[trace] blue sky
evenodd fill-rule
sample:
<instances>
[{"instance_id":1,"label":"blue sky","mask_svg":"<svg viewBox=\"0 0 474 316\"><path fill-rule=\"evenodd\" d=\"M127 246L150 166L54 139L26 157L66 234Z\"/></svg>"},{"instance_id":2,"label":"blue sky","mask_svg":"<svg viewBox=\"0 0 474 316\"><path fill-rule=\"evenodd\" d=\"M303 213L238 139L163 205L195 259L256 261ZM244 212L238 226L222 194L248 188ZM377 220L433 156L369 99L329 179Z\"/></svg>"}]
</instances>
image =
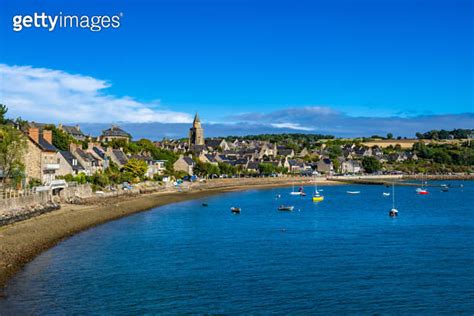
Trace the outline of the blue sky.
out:
<instances>
[{"instance_id":1,"label":"blue sky","mask_svg":"<svg viewBox=\"0 0 474 316\"><path fill-rule=\"evenodd\" d=\"M70 0L24 1L0 0L0 68L4 83L0 84L0 101L8 104L12 114L26 119L105 124L113 122L142 123L187 123L197 110L206 124L247 122L258 126L258 131L330 132L340 135L393 131L403 135L411 125L427 130L439 125L446 128L474 126L472 119L473 105L473 9L471 0L421 1L408 0L265 1L170 1L110 1ZM36 11L49 14L102 15L123 14L121 28L94 33L87 30L68 29L51 32L35 29L13 32L11 19L15 15L31 14ZM362 129L344 125L348 123L357 124L368 118L381 118L378 123L397 118L403 123L392 126ZM287 118L281 115L296 110L300 113ZM219 129L220 133L230 133L234 130Z\"/></svg>"}]
</instances>

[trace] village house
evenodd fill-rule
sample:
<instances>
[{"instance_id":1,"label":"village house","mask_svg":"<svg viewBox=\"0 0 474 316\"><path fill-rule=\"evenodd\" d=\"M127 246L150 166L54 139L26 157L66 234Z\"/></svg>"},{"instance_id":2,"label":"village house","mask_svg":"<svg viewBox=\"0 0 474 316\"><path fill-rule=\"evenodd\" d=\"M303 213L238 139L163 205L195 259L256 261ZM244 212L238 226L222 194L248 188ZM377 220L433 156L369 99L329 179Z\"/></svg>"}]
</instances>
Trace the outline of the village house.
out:
<instances>
[{"instance_id":1,"label":"village house","mask_svg":"<svg viewBox=\"0 0 474 316\"><path fill-rule=\"evenodd\" d=\"M60 167L57 154L58 150L52 145L52 131L43 129L42 131L37 127L30 127L27 131L27 150L24 158L25 172L25 176L27 182L33 179L37 179L43 184L49 184L56 178L56 174Z\"/></svg>"},{"instance_id":2,"label":"village house","mask_svg":"<svg viewBox=\"0 0 474 316\"><path fill-rule=\"evenodd\" d=\"M114 124L111 128L104 130L99 138L101 142L107 143L113 140L122 140L126 142L129 142L131 138L131 135L119 127L115 125Z\"/></svg>"},{"instance_id":3,"label":"village house","mask_svg":"<svg viewBox=\"0 0 474 316\"><path fill-rule=\"evenodd\" d=\"M205 146L207 147L208 151L218 151L229 150L230 148L228 144L225 140L226 139L206 139L205 142Z\"/></svg>"},{"instance_id":4,"label":"village house","mask_svg":"<svg viewBox=\"0 0 474 316\"><path fill-rule=\"evenodd\" d=\"M58 155L59 159L59 164L60 166L57 175L61 176L72 175L77 175L80 173L85 173L85 169L81 164L77 158L69 151L59 151Z\"/></svg>"},{"instance_id":5,"label":"village house","mask_svg":"<svg viewBox=\"0 0 474 316\"><path fill-rule=\"evenodd\" d=\"M360 173L362 170L360 163L354 160L348 160L341 162L341 172L343 173L347 173L351 174Z\"/></svg>"},{"instance_id":6,"label":"village house","mask_svg":"<svg viewBox=\"0 0 474 316\"><path fill-rule=\"evenodd\" d=\"M71 143L70 146L70 150L69 150L73 156L77 159L80 164L84 169L84 173L87 175L91 175L98 171L102 171L102 167L100 163L100 160L95 157L91 154L82 149L81 146L73 143Z\"/></svg>"},{"instance_id":7,"label":"village house","mask_svg":"<svg viewBox=\"0 0 474 316\"><path fill-rule=\"evenodd\" d=\"M189 175L194 175L193 171L195 164L194 160L190 157L181 155L176 161L173 165L173 167L175 171L181 171L185 172Z\"/></svg>"},{"instance_id":8,"label":"village house","mask_svg":"<svg viewBox=\"0 0 474 316\"><path fill-rule=\"evenodd\" d=\"M328 174L332 174L334 170L334 167L332 161L328 158L323 158L319 160L316 165L317 167L317 171L321 173Z\"/></svg>"},{"instance_id":9,"label":"village house","mask_svg":"<svg viewBox=\"0 0 474 316\"><path fill-rule=\"evenodd\" d=\"M120 168L124 168L122 167L128 162L128 158L121 148L119 149L113 149L112 147L108 147L106 152L106 156L114 163Z\"/></svg>"},{"instance_id":10,"label":"village house","mask_svg":"<svg viewBox=\"0 0 474 316\"><path fill-rule=\"evenodd\" d=\"M127 158L132 159L136 159L142 161L144 161L147 165L147 170L145 174L145 176L151 179L156 175L163 175L165 170L166 170L165 165L166 161L164 160L155 160L147 153L148 154L132 155Z\"/></svg>"},{"instance_id":11,"label":"village house","mask_svg":"<svg viewBox=\"0 0 474 316\"><path fill-rule=\"evenodd\" d=\"M83 141L86 140L86 137L81 130L79 125L74 126L70 126L59 124L58 127L58 129L66 133L71 136L75 139L79 141Z\"/></svg>"},{"instance_id":12,"label":"village house","mask_svg":"<svg viewBox=\"0 0 474 316\"><path fill-rule=\"evenodd\" d=\"M293 149L284 147L278 147L277 151L277 155L282 156L288 158L293 158L295 155L295 153Z\"/></svg>"}]
</instances>

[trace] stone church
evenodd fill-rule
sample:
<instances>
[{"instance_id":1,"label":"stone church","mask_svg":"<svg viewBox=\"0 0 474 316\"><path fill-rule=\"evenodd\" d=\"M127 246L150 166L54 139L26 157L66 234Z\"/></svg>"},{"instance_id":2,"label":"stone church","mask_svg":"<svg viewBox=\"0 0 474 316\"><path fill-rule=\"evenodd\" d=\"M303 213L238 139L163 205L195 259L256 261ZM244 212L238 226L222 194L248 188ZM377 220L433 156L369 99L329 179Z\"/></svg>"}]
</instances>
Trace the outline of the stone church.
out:
<instances>
[{"instance_id":1,"label":"stone church","mask_svg":"<svg viewBox=\"0 0 474 316\"><path fill-rule=\"evenodd\" d=\"M196 114L193 122L193 126L194 127L190 128L189 137L189 141L190 147L193 146L202 146L205 144L204 135L204 131L201 125L201 123L197 113Z\"/></svg>"}]
</instances>

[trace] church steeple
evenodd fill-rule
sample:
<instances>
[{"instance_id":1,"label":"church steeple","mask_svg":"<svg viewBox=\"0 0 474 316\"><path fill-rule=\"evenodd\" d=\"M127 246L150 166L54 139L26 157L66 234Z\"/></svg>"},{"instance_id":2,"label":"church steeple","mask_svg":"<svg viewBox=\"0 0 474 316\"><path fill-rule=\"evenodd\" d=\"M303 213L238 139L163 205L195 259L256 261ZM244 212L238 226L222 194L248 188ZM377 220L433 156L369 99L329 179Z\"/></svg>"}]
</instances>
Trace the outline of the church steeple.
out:
<instances>
[{"instance_id":1,"label":"church steeple","mask_svg":"<svg viewBox=\"0 0 474 316\"><path fill-rule=\"evenodd\" d=\"M201 124L200 119L197 112L196 112L193 123L193 127L196 128L201 128Z\"/></svg>"},{"instance_id":2,"label":"church steeple","mask_svg":"<svg viewBox=\"0 0 474 316\"><path fill-rule=\"evenodd\" d=\"M201 125L201 123L198 115L197 112L194 118L194 119L192 128L190 128L189 137L189 142L190 146L195 145L204 145L204 131Z\"/></svg>"}]
</instances>

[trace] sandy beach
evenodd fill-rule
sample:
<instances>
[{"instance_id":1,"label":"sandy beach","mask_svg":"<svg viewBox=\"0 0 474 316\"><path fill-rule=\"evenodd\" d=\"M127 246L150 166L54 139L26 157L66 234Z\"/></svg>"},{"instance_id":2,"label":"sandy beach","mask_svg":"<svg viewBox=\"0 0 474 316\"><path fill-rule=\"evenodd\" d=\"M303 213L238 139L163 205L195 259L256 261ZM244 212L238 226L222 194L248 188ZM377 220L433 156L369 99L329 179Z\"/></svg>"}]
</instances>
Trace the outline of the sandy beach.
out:
<instances>
[{"instance_id":1,"label":"sandy beach","mask_svg":"<svg viewBox=\"0 0 474 316\"><path fill-rule=\"evenodd\" d=\"M144 194L133 197L118 197L105 199L91 205L63 205L60 210L55 211L23 221L8 225L0 228L0 288L4 287L7 281L27 263L40 253L52 247L61 241L77 233L98 225L136 213L164 205L213 195L228 192L255 189L260 189L291 186L292 184L299 185L306 185L311 184L313 180L309 178L301 178L297 180L289 178L278 181L265 182L258 178L253 181L247 180L241 184L231 180L227 184L214 187L212 184L183 192L159 193ZM335 185L337 182L320 179L317 184L326 185Z\"/></svg>"}]
</instances>

